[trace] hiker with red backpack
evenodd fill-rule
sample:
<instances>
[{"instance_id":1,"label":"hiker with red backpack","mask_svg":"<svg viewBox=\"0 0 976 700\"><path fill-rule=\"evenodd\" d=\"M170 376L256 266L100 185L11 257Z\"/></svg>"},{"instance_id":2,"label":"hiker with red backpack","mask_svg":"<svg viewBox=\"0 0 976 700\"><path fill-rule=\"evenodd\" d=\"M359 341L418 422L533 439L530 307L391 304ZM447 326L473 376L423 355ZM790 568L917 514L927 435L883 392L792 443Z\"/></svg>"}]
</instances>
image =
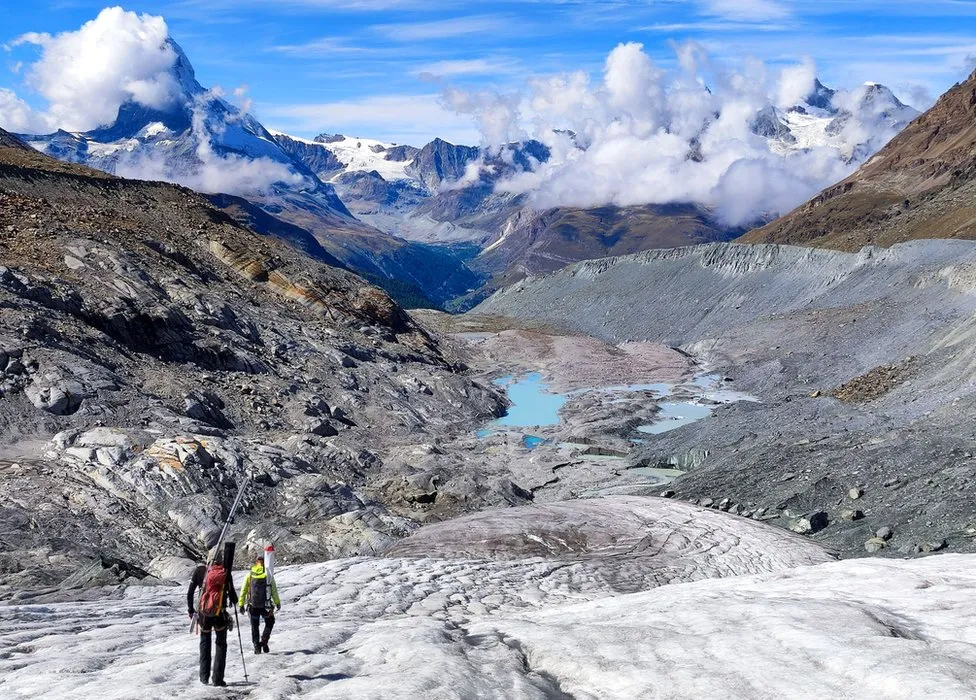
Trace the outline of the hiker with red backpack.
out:
<instances>
[{"instance_id":1,"label":"hiker with red backpack","mask_svg":"<svg viewBox=\"0 0 976 700\"><path fill-rule=\"evenodd\" d=\"M201 683L206 684L211 680L211 638L216 632L215 647L212 668L212 682L214 686L226 686L224 679L227 648L227 632L231 622L227 610L238 602L230 570L224 566L224 555L217 551L210 566L202 564L194 571L187 594L188 613L192 620L196 615L199 626L200 645L199 670ZM202 591L194 609L195 594L198 588Z\"/></svg>"},{"instance_id":2,"label":"hiker with red backpack","mask_svg":"<svg viewBox=\"0 0 976 700\"><path fill-rule=\"evenodd\" d=\"M275 609L280 610L281 604L273 574L265 569L265 555L258 554L255 563L244 579L239 605L242 612L247 608L250 614L251 621L252 641L255 654L269 653L269 639L275 623ZM260 631L260 622L263 617L265 622L263 636Z\"/></svg>"}]
</instances>

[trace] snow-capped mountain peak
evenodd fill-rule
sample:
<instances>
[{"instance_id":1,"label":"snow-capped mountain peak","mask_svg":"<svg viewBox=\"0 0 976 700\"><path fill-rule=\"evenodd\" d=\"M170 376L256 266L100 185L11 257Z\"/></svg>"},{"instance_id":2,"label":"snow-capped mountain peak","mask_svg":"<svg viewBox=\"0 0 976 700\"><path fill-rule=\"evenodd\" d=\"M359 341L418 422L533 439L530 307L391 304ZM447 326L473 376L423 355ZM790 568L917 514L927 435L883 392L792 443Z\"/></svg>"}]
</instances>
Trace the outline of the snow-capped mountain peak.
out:
<instances>
[{"instance_id":1,"label":"snow-capped mountain peak","mask_svg":"<svg viewBox=\"0 0 976 700\"><path fill-rule=\"evenodd\" d=\"M902 103L889 88L877 82L867 82L856 89L848 91L834 90L825 86L819 79L815 79L813 89L803 100L783 111L770 107L760 111L753 122L753 132L767 138L773 152L782 154L819 148L831 148L838 152L842 160L848 163L860 162L876 151L919 114L916 110Z\"/></svg>"},{"instance_id":2,"label":"snow-capped mountain peak","mask_svg":"<svg viewBox=\"0 0 976 700\"><path fill-rule=\"evenodd\" d=\"M169 103L159 107L149 107L131 99L121 104L114 122L89 131L71 134L64 132L41 136L25 135L24 139L38 149L53 156L82 163L127 177L174 181L205 192L252 195L270 192L275 187L293 188L299 191L319 191L328 202L329 208L344 216L349 214L330 188L318 181L313 173L282 150L273 137L254 117L225 100L218 90L207 90L196 79L194 70L187 56L175 41L168 39L167 44L176 57L168 72L177 89Z\"/></svg>"},{"instance_id":3,"label":"snow-capped mountain peak","mask_svg":"<svg viewBox=\"0 0 976 700\"><path fill-rule=\"evenodd\" d=\"M178 43L171 39L167 39L167 45L173 50L176 55L176 60L171 69L171 73L180 87L182 95L191 98L206 91L196 79L195 72L187 56Z\"/></svg>"}]
</instances>

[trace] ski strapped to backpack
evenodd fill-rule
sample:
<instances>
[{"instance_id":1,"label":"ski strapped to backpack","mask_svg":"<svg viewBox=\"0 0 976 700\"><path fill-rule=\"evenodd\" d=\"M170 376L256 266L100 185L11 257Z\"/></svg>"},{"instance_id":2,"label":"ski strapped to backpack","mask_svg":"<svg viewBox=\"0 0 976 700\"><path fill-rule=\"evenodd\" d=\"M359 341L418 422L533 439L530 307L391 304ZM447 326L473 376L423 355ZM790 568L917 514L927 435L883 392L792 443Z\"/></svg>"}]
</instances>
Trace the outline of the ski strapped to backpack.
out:
<instances>
[{"instance_id":1,"label":"ski strapped to backpack","mask_svg":"<svg viewBox=\"0 0 976 700\"><path fill-rule=\"evenodd\" d=\"M264 548L264 566L266 574L268 580L273 582L274 578L275 558L275 552L273 544L270 544Z\"/></svg>"}]
</instances>

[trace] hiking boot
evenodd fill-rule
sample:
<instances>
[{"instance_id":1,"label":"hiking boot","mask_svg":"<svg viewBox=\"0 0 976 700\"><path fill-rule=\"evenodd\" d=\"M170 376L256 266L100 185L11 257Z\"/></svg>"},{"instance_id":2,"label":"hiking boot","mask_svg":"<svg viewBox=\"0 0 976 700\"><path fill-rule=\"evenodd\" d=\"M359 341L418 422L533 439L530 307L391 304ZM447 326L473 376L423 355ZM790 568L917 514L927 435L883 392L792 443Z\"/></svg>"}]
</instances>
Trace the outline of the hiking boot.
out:
<instances>
[{"instance_id":1,"label":"hiking boot","mask_svg":"<svg viewBox=\"0 0 976 700\"><path fill-rule=\"evenodd\" d=\"M264 653L270 653L270 651L268 641L263 641L262 644L262 648Z\"/></svg>"},{"instance_id":2,"label":"hiking boot","mask_svg":"<svg viewBox=\"0 0 976 700\"><path fill-rule=\"evenodd\" d=\"M262 646L259 644L255 644L254 647L254 654L258 654L262 653Z\"/></svg>"},{"instance_id":3,"label":"hiking boot","mask_svg":"<svg viewBox=\"0 0 976 700\"><path fill-rule=\"evenodd\" d=\"M226 687L227 683L225 681L221 680L219 681L215 681L214 680L213 685L219 687Z\"/></svg>"}]
</instances>

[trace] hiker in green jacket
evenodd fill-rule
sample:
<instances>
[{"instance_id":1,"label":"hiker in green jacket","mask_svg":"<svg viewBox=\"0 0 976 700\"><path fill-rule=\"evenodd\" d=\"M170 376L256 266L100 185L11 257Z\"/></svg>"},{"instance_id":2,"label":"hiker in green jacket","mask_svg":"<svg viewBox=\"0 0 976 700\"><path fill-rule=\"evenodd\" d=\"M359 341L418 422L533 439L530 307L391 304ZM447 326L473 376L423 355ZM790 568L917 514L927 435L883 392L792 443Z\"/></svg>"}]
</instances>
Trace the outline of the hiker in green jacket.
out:
<instances>
[{"instance_id":1,"label":"hiker in green jacket","mask_svg":"<svg viewBox=\"0 0 976 700\"><path fill-rule=\"evenodd\" d=\"M265 570L263 556L258 555L254 564L244 580L239 603L241 611L249 610L251 621L252 641L255 654L269 653L269 639L275 623L275 609L280 610L281 606L276 584L273 577L269 580ZM263 636L260 632L260 621L263 616L265 623Z\"/></svg>"}]
</instances>

